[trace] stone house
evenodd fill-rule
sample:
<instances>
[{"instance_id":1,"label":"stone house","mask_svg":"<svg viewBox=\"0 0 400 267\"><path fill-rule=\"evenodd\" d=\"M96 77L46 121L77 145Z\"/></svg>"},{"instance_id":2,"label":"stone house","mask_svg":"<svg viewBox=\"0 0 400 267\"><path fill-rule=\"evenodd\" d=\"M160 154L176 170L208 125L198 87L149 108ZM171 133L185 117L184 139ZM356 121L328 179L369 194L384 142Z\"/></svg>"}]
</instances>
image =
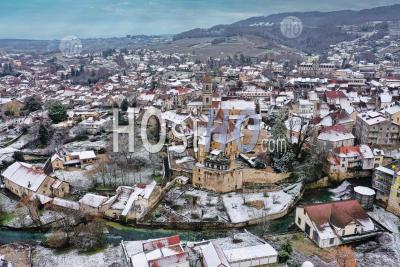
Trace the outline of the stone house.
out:
<instances>
[{"instance_id":1,"label":"stone house","mask_svg":"<svg viewBox=\"0 0 400 267\"><path fill-rule=\"evenodd\" d=\"M343 146L353 146L354 144L355 139L354 135L350 132L348 132L344 126L340 125L335 125L333 126L324 128L318 136L317 139L317 146L320 151L329 151L329 150Z\"/></svg>"},{"instance_id":2,"label":"stone house","mask_svg":"<svg viewBox=\"0 0 400 267\"><path fill-rule=\"evenodd\" d=\"M102 208L103 203L107 201L108 199L107 197L90 193L86 193L78 202L79 202L79 210L85 214L87 214L93 216L101 216L103 211Z\"/></svg>"},{"instance_id":3,"label":"stone house","mask_svg":"<svg viewBox=\"0 0 400 267\"><path fill-rule=\"evenodd\" d=\"M105 217L121 220L135 220L140 218L146 214L148 210L149 210L157 203L160 198L161 192L161 188L157 186L155 181L151 182L153 183L147 185L143 184L138 184L133 187L125 186L121 186L117 188L116 194L103 203L101 209Z\"/></svg>"},{"instance_id":4,"label":"stone house","mask_svg":"<svg viewBox=\"0 0 400 267\"><path fill-rule=\"evenodd\" d=\"M306 235L309 238L321 248L333 247L344 243L353 242L376 235L379 231L377 227L364 210L357 200L346 200L342 201L314 204L296 207L295 223Z\"/></svg>"},{"instance_id":5,"label":"stone house","mask_svg":"<svg viewBox=\"0 0 400 267\"><path fill-rule=\"evenodd\" d=\"M36 167L30 164L22 162L16 162L8 167L2 174L4 181L5 187L13 193L21 197L24 195L31 196L34 194L38 194L50 197L62 197L69 193L70 189L70 184L55 177L47 175L42 168Z\"/></svg>"}]
</instances>

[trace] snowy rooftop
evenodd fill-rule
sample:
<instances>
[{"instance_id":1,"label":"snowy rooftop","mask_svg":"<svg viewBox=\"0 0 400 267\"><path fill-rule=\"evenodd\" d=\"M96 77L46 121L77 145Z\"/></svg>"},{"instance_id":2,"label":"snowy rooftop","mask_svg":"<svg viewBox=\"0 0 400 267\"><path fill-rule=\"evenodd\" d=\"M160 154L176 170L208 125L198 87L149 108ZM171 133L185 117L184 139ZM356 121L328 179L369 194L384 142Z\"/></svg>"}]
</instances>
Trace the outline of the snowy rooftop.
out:
<instances>
[{"instance_id":1,"label":"snowy rooftop","mask_svg":"<svg viewBox=\"0 0 400 267\"><path fill-rule=\"evenodd\" d=\"M91 159L95 159L96 157L96 156L93 150L88 151L74 152L71 153L72 156L76 156L79 157L80 160Z\"/></svg>"},{"instance_id":2,"label":"snowy rooftop","mask_svg":"<svg viewBox=\"0 0 400 267\"><path fill-rule=\"evenodd\" d=\"M355 139L354 135L351 133L343 133L334 131L332 132L322 132L318 137L319 140L336 142L337 141L352 139Z\"/></svg>"},{"instance_id":3,"label":"snowy rooftop","mask_svg":"<svg viewBox=\"0 0 400 267\"><path fill-rule=\"evenodd\" d=\"M177 114L176 111L167 111L163 113L162 114L162 118L165 120L170 121L177 124L180 124L190 116L188 115Z\"/></svg>"},{"instance_id":4,"label":"snowy rooftop","mask_svg":"<svg viewBox=\"0 0 400 267\"><path fill-rule=\"evenodd\" d=\"M370 112L358 114L357 117L365 121L368 125L372 125L380 123L387 120L381 113L373 111L370 111Z\"/></svg>"},{"instance_id":5,"label":"snowy rooftop","mask_svg":"<svg viewBox=\"0 0 400 267\"><path fill-rule=\"evenodd\" d=\"M255 246L247 247L232 249L224 250L224 253L230 263L238 262L246 260L254 259L264 257L273 257L278 255L277 251L270 245L266 243L264 244Z\"/></svg>"},{"instance_id":6,"label":"snowy rooftop","mask_svg":"<svg viewBox=\"0 0 400 267\"><path fill-rule=\"evenodd\" d=\"M354 187L354 191L357 193L364 195L372 196L375 195L375 191L372 189L367 187L361 186L356 186L358 187Z\"/></svg>"},{"instance_id":7,"label":"snowy rooftop","mask_svg":"<svg viewBox=\"0 0 400 267\"><path fill-rule=\"evenodd\" d=\"M79 203L82 204L90 206L96 208L100 207L108 198L104 196L88 193L87 192L79 201Z\"/></svg>"},{"instance_id":8,"label":"snowy rooftop","mask_svg":"<svg viewBox=\"0 0 400 267\"><path fill-rule=\"evenodd\" d=\"M214 245L211 241L208 244L200 246L203 255L204 261L206 266L229 266L229 264L225 256L219 247Z\"/></svg>"},{"instance_id":9,"label":"snowy rooftop","mask_svg":"<svg viewBox=\"0 0 400 267\"><path fill-rule=\"evenodd\" d=\"M57 206L63 207L75 210L79 210L79 203L74 201L67 200L59 198L58 199L57 197L53 199L53 204Z\"/></svg>"},{"instance_id":10,"label":"snowy rooftop","mask_svg":"<svg viewBox=\"0 0 400 267\"><path fill-rule=\"evenodd\" d=\"M376 168L375 169L377 170L390 175L393 176L394 174L394 170L392 170L392 169L381 166L380 166Z\"/></svg>"},{"instance_id":11,"label":"snowy rooftop","mask_svg":"<svg viewBox=\"0 0 400 267\"><path fill-rule=\"evenodd\" d=\"M230 100L222 101L221 104L221 109L226 110L236 109L241 110L255 110L255 105L254 101L249 101L236 99L234 100Z\"/></svg>"},{"instance_id":12,"label":"snowy rooftop","mask_svg":"<svg viewBox=\"0 0 400 267\"><path fill-rule=\"evenodd\" d=\"M2 174L5 178L20 186L24 187L36 192L47 176L42 169L35 169L33 165L21 162L15 162L5 170Z\"/></svg>"}]
</instances>

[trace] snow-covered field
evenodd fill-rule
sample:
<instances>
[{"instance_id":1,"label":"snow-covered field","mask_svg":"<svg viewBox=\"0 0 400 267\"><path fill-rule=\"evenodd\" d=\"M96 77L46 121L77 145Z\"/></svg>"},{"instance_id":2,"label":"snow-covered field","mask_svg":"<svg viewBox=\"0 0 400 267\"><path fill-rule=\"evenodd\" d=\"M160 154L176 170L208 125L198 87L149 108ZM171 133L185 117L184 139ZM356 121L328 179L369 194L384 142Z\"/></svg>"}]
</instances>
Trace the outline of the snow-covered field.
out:
<instances>
[{"instance_id":1,"label":"snow-covered field","mask_svg":"<svg viewBox=\"0 0 400 267\"><path fill-rule=\"evenodd\" d=\"M55 251L41 246L37 246L33 249L32 256L32 267L75 267L79 266L92 267L103 267L113 266L118 267L127 266L123 252L121 246L109 247L99 252L92 254L81 254L75 250L67 252L62 254L58 253L56 255Z\"/></svg>"},{"instance_id":2,"label":"snow-covered field","mask_svg":"<svg viewBox=\"0 0 400 267\"><path fill-rule=\"evenodd\" d=\"M108 141L101 140L99 141L92 142L90 141L78 141L69 143L63 146L68 150L71 151L78 151L91 150L98 151L104 149L109 145L107 142Z\"/></svg>"},{"instance_id":3,"label":"snow-covered field","mask_svg":"<svg viewBox=\"0 0 400 267\"><path fill-rule=\"evenodd\" d=\"M5 195L1 193L0 194L0 209L4 211L5 212L13 212L17 207L18 202L14 200L11 199Z\"/></svg>"},{"instance_id":4,"label":"snow-covered field","mask_svg":"<svg viewBox=\"0 0 400 267\"><path fill-rule=\"evenodd\" d=\"M79 189L88 189L92 188L95 184L94 181L96 180L88 175L87 176L87 171L83 169L81 170L67 171L63 170L59 170L55 171L55 175L62 180L69 182L72 187Z\"/></svg>"},{"instance_id":5,"label":"snow-covered field","mask_svg":"<svg viewBox=\"0 0 400 267\"><path fill-rule=\"evenodd\" d=\"M290 186L280 191L264 193L238 193L218 194L186 187L176 187L170 190L165 197L163 202L159 205L153 214L152 220L163 222L167 222L173 218L182 222L190 222L209 221L225 223L229 222L234 223L240 223L279 213L283 211L293 204L294 200L299 194L302 188L302 184L298 183Z\"/></svg>"},{"instance_id":6,"label":"snow-covered field","mask_svg":"<svg viewBox=\"0 0 400 267\"><path fill-rule=\"evenodd\" d=\"M362 267L370 267L374 266L389 267L396 267L400 266L400 234L394 234L384 233L375 241L371 241L361 245L357 246L356 250L356 254L357 266Z\"/></svg>"},{"instance_id":7,"label":"snow-covered field","mask_svg":"<svg viewBox=\"0 0 400 267\"><path fill-rule=\"evenodd\" d=\"M400 222L400 218L385 210L379 207L374 207L374 211L368 212L369 216L383 225L393 233L384 233L375 241L370 241L364 244L362 244L356 247L356 254L358 266L365 267L373 266L392 267L396 267L400 266L400 236L399 232Z\"/></svg>"},{"instance_id":8,"label":"snow-covered field","mask_svg":"<svg viewBox=\"0 0 400 267\"><path fill-rule=\"evenodd\" d=\"M223 202L232 223L240 223L255 219L257 219L282 212L292 205L295 199L301 191L302 186L301 183L286 189L274 192L262 193L251 193L247 194L233 193L223 195ZM262 206L255 207L251 204L262 205Z\"/></svg>"},{"instance_id":9,"label":"snow-covered field","mask_svg":"<svg viewBox=\"0 0 400 267\"><path fill-rule=\"evenodd\" d=\"M389 212L388 212L382 208L375 206L373 211L369 212L368 213L369 216L384 226L393 233L395 233L399 234L400 222L400 218Z\"/></svg>"},{"instance_id":10,"label":"snow-covered field","mask_svg":"<svg viewBox=\"0 0 400 267\"><path fill-rule=\"evenodd\" d=\"M155 214L160 214L157 219L159 221L169 221L171 215L178 215L181 221L196 222L204 220L213 221L221 221L225 222L228 220L226 212L223 209L221 197L217 194L191 188L189 189L175 187L170 190L165 198L165 201L159 206L155 212Z\"/></svg>"}]
</instances>

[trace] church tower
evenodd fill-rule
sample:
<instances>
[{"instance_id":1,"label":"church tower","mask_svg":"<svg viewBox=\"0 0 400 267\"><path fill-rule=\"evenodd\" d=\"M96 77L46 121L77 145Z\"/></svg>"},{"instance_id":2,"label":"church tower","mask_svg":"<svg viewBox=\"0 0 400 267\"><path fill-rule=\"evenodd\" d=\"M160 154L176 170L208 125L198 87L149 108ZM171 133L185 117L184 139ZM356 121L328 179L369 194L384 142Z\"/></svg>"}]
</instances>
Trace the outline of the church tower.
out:
<instances>
[{"instance_id":1,"label":"church tower","mask_svg":"<svg viewBox=\"0 0 400 267\"><path fill-rule=\"evenodd\" d=\"M203 88L202 89L202 110L203 112L207 112L211 109L212 101L212 96L213 92L212 87L212 81L211 77L207 76L205 76L202 81Z\"/></svg>"}]
</instances>

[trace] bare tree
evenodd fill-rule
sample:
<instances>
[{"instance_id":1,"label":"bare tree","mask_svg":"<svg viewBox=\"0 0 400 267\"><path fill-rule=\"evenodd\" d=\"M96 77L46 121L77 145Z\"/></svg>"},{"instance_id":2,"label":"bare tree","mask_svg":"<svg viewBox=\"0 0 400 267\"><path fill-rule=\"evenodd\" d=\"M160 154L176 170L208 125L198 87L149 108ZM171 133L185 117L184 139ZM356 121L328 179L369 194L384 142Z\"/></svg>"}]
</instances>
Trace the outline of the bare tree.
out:
<instances>
[{"instance_id":1,"label":"bare tree","mask_svg":"<svg viewBox=\"0 0 400 267\"><path fill-rule=\"evenodd\" d=\"M295 159L299 159L299 157L303 147L307 140L310 136L312 131L312 127L310 125L309 120L301 116L299 117L294 117L290 118L287 122L289 134L289 139L294 149L294 151ZM296 136L297 136L295 140L292 139Z\"/></svg>"},{"instance_id":2,"label":"bare tree","mask_svg":"<svg viewBox=\"0 0 400 267\"><path fill-rule=\"evenodd\" d=\"M28 209L30 217L31 217L32 221L33 221L37 224L41 224L39 213L39 200L36 198L35 198L31 200L28 195L23 195L20 200L20 203Z\"/></svg>"},{"instance_id":3,"label":"bare tree","mask_svg":"<svg viewBox=\"0 0 400 267\"><path fill-rule=\"evenodd\" d=\"M334 256L339 267L355 267L357 266L354 253L352 248L349 246L338 246L335 251L334 254Z\"/></svg>"}]
</instances>

